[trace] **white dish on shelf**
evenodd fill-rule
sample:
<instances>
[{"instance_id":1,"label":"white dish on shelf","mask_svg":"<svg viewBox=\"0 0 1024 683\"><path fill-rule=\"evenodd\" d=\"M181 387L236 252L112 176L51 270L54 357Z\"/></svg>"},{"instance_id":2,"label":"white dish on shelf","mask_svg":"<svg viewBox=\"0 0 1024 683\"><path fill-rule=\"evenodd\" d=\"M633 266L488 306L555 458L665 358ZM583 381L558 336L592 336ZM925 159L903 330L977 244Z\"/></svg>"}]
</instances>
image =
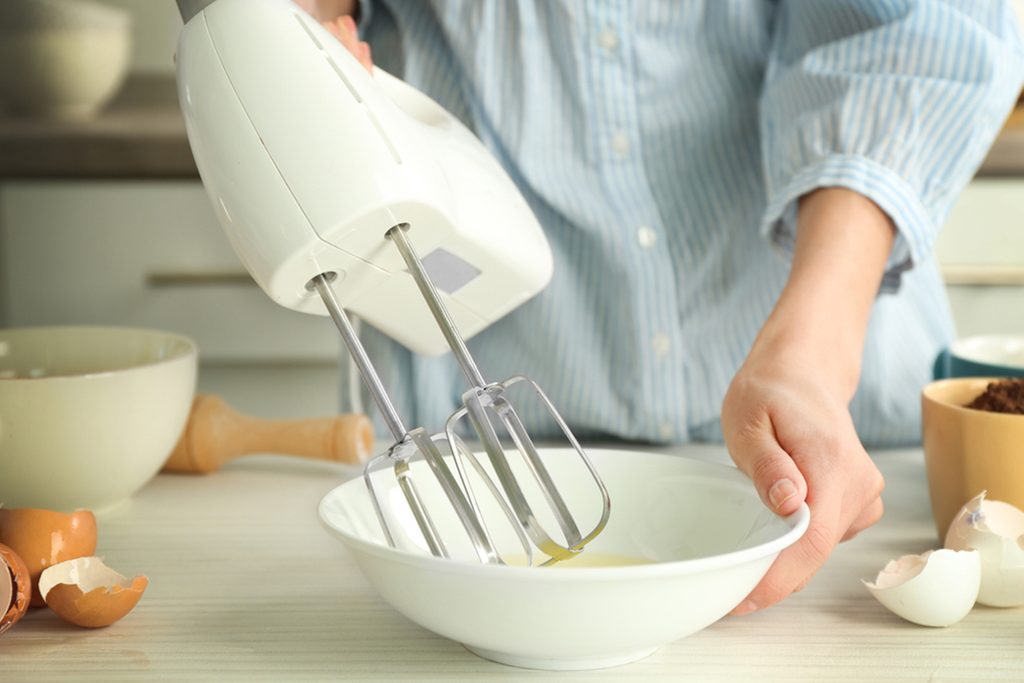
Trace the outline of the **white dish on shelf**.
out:
<instances>
[{"instance_id":1,"label":"white dish on shelf","mask_svg":"<svg viewBox=\"0 0 1024 683\"><path fill-rule=\"evenodd\" d=\"M596 669L624 664L652 654L658 647L701 630L730 612L760 581L780 551L797 541L806 529L810 514L806 504L788 518L779 518L763 505L749 480L735 468L666 455L624 450L589 450L589 454L609 490L613 509L607 529L583 552L648 560L647 565L541 568L481 565L388 548L362 479L351 480L328 493L319 506L319 516L326 529L346 545L369 582L397 610L421 626L459 642L481 657L520 667L557 670ZM558 478L578 462L569 450L546 450L541 452L572 510L585 510L593 488L586 480ZM458 537L455 516L438 515L435 519L443 537ZM431 512L446 507L440 493L424 486L422 492ZM516 540L496 532L499 548L515 554ZM413 463L420 481L430 476L420 463Z\"/></svg>"},{"instance_id":2,"label":"white dish on shelf","mask_svg":"<svg viewBox=\"0 0 1024 683\"><path fill-rule=\"evenodd\" d=\"M131 48L131 26L128 14L123 10L89 0L3 0L0 4L0 103L17 113L64 119L80 119L94 114L114 96L122 85L129 64Z\"/></svg>"}]
</instances>

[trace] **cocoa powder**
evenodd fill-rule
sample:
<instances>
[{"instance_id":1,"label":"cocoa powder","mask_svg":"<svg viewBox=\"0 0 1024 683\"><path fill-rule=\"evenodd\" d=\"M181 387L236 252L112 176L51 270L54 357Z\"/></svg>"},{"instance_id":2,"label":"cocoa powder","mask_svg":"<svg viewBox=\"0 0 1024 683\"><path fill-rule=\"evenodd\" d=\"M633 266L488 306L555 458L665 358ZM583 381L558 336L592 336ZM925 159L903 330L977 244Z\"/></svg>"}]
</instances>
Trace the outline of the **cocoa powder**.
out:
<instances>
[{"instance_id":1,"label":"cocoa powder","mask_svg":"<svg viewBox=\"0 0 1024 683\"><path fill-rule=\"evenodd\" d=\"M1024 414L1024 378L1001 380L989 383L985 391L966 406L969 408L993 412L1017 414Z\"/></svg>"}]
</instances>

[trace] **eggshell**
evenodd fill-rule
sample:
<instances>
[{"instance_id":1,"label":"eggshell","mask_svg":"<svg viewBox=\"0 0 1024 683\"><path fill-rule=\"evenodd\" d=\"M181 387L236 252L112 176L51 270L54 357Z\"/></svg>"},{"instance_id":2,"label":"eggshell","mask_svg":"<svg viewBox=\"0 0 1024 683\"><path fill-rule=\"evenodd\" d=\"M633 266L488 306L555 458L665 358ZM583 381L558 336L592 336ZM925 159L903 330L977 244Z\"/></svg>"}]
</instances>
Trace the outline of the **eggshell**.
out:
<instances>
[{"instance_id":1,"label":"eggshell","mask_svg":"<svg viewBox=\"0 0 1024 683\"><path fill-rule=\"evenodd\" d=\"M0 597L0 614L5 614L12 603L14 594L14 582L13 571L7 564L6 558L2 558L0 566Z\"/></svg>"},{"instance_id":2,"label":"eggshell","mask_svg":"<svg viewBox=\"0 0 1024 683\"><path fill-rule=\"evenodd\" d=\"M979 552L981 560L981 587L977 602L994 607L1012 607L1024 605L1024 511L1004 502L986 500L984 491L961 508L948 529L945 541L946 548L956 550L975 549Z\"/></svg>"},{"instance_id":3,"label":"eggshell","mask_svg":"<svg viewBox=\"0 0 1024 683\"><path fill-rule=\"evenodd\" d=\"M4 545L0 545L0 635L7 631L24 616L28 608L31 595L31 583L27 567L20 557L10 548Z\"/></svg>"},{"instance_id":4,"label":"eggshell","mask_svg":"<svg viewBox=\"0 0 1024 683\"><path fill-rule=\"evenodd\" d=\"M68 514L48 510L31 508L9 509L0 508L0 543L9 546L24 562L30 574L32 590L31 606L40 606L44 604L38 591L38 580L43 570L56 563L75 558L92 555L95 551L97 542L97 530L95 518L91 511L81 510Z\"/></svg>"},{"instance_id":5,"label":"eggshell","mask_svg":"<svg viewBox=\"0 0 1024 683\"><path fill-rule=\"evenodd\" d=\"M134 608L148 584L147 576L139 576L129 579L108 567L98 557L85 557L62 562L44 570L39 582L41 594L47 605L63 619L78 626L93 628L108 626L122 618Z\"/></svg>"},{"instance_id":6,"label":"eggshell","mask_svg":"<svg viewBox=\"0 0 1024 683\"><path fill-rule=\"evenodd\" d=\"M925 626L946 627L964 618L974 605L980 588L981 568L979 553L975 551L958 551L943 549L916 555L907 555L889 562L881 571L874 582L862 581L875 598L895 614L911 622Z\"/></svg>"}]
</instances>

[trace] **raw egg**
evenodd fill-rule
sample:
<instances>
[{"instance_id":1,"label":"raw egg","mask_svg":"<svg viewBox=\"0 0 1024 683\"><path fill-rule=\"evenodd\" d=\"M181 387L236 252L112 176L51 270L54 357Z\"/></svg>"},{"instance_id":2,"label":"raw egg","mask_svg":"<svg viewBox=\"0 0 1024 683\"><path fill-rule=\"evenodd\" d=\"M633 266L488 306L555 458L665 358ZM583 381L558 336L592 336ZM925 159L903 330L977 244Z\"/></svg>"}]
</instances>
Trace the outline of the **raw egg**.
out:
<instances>
[{"instance_id":1,"label":"raw egg","mask_svg":"<svg viewBox=\"0 0 1024 683\"><path fill-rule=\"evenodd\" d=\"M31 586L28 569L22 559L10 548L4 545L0 545L0 635L12 627L27 611L31 595Z\"/></svg>"},{"instance_id":2,"label":"raw egg","mask_svg":"<svg viewBox=\"0 0 1024 683\"><path fill-rule=\"evenodd\" d=\"M97 542L97 530L95 517L91 511L81 510L68 514L49 510L28 508L12 509L0 509L0 543L10 547L24 562L28 569L32 590L31 605L40 606L44 604L38 592L38 581L43 570L57 563L75 558L93 555Z\"/></svg>"},{"instance_id":3,"label":"raw egg","mask_svg":"<svg viewBox=\"0 0 1024 683\"><path fill-rule=\"evenodd\" d=\"M59 563L44 570L39 582L40 594L47 605L63 619L80 627L93 628L108 626L122 618L134 608L148 584L148 578L140 575L130 579L109 568L98 557L83 557Z\"/></svg>"},{"instance_id":4,"label":"raw egg","mask_svg":"<svg viewBox=\"0 0 1024 683\"><path fill-rule=\"evenodd\" d=\"M1024 512L1014 506L1004 502L985 499L986 492L982 492L962 507L949 527L945 540L945 547L956 550L975 549L981 556L981 583L978 602L993 607L1011 607L1024 605Z\"/></svg>"}]
</instances>

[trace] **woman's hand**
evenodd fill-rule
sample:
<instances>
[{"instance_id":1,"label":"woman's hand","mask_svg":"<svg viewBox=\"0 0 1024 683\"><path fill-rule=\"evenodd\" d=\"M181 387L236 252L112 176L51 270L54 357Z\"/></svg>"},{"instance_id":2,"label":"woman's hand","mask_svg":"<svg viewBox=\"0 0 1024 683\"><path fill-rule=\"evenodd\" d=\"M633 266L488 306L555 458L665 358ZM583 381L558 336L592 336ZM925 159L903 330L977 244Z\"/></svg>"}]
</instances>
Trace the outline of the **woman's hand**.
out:
<instances>
[{"instance_id":1,"label":"woman's hand","mask_svg":"<svg viewBox=\"0 0 1024 683\"><path fill-rule=\"evenodd\" d=\"M881 518L883 478L860 443L847 408L858 383L861 354L871 307L880 285L884 265L895 235L887 215L868 199L847 189L825 188L801 199L793 264L787 286L728 391L722 409L722 426L726 443L737 466L751 478L764 503L780 515L792 514L805 500L811 511L810 527L800 541L781 553L763 580L733 614L742 614L774 604L804 586L837 546Z\"/></svg>"},{"instance_id":2,"label":"woman's hand","mask_svg":"<svg viewBox=\"0 0 1024 683\"><path fill-rule=\"evenodd\" d=\"M357 27L355 22L350 15L343 15L331 21L321 21L322 25L330 31L349 52L353 54L362 65L372 74L373 66L371 49L368 43L359 40Z\"/></svg>"},{"instance_id":3,"label":"woman's hand","mask_svg":"<svg viewBox=\"0 0 1024 683\"><path fill-rule=\"evenodd\" d=\"M762 348L752 354L734 380L723 405L722 422L728 448L739 468L751 477L764 503L780 515L792 514L805 499L811 510L811 524L802 538L778 557L772 569L734 614L742 614L774 604L805 585L826 560L837 543L849 539L881 518L883 479L857 437L844 397L822 377L823 368L805 356L791 357L792 350Z\"/></svg>"},{"instance_id":4,"label":"woman's hand","mask_svg":"<svg viewBox=\"0 0 1024 683\"><path fill-rule=\"evenodd\" d=\"M371 49L367 43L359 40L357 26L352 16L358 11L358 4L356 0L296 0L297 4L323 25L345 48L349 50L366 69L372 73L373 67Z\"/></svg>"}]
</instances>

